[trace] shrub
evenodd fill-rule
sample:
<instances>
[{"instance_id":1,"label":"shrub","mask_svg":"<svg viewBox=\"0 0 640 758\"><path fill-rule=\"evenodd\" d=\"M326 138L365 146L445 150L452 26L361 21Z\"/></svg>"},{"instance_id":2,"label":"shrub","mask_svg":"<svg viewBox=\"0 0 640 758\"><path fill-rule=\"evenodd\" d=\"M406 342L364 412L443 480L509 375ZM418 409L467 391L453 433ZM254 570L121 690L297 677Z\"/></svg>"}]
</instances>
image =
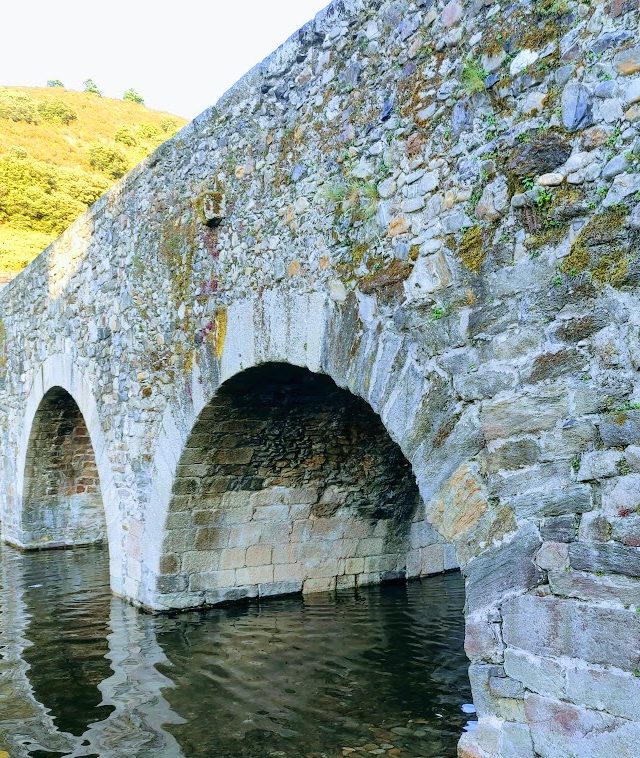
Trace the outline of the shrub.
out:
<instances>
[{"instance_id":1,"label":"shrub","mask_svg":"<svg viewBox=\"0 0 640 758\"><path fill-rule=\"evenodd\" d=\"M94 94L100 97L103 96L101 92L94 81L92 79L88 79L84 81L84 92Z\"/></svg>"},{"instance_id":2,"label":"shrub","mask_svg":"<svg viewBox=\"0 0 640 758\"><path fill-rule=\"evenodd\" d=\"M137 141L135 137L129 128L125 126L118 129L115 133L114 137L115 141L127 147L134 147L137 145Z\"/></svg>"},{"instance_id":3,"label":"shrub","mask_svg":"<svg viewBox=\"0 0 640 758\"><path fill-rule=\"evenodd\" d=\"M26 95L3 90L0 94L0 119L10 120L16 122L23 122L35 124L39 122L37 109L35 101Z\"/></svg>"},{"instance_id":4,"label":"shrub","mask_svg":"<svg viewBox=\"0 0 640 758\"><path fill-rule=\"evenodd\" d=\"M60 233L65 228L107 189L108 182L95 177L90 177L76 169L67 169L36 161L22 154L12 153L0 156L0 223L10 223L12 228L48 234Z\"/></svg>"},{"instance_id":5,"label":"shrub","mask_svg":"<svg viewBox=\"0 0 640 758\"><path fill-rule=\"evenodd\" d=\"M51 80L47 80L47 87L55 87L64 88L64 85L61 80L55 79Z\"/></svg>"},{"instance_id":6,"label":"shrub","mask_svg":"<svg viewBox=\"0 0 640 758\"><path fill-rule=\"evenodd\" d=\"M44 120L53 123L68 124L77 119L77 115L73 109L64 102L59 100L41 102L38 107L38 111Z\"/></svg>"},{"instance_id":7,"label":"shrub","mask_svg":"<svg viewBox=\"0 0 640 758\"><path fill-rule=\"evenodd\" d=\"M126 157L118 148L100 144L95 144L89 148L89 162L92 168L114 179L120 178L128 171L128 163Z\"/></svg>"},{"instance_id":8,"label":"shrub","mask_svg":"<svg viewBox=\"0 0 640 758\"><path fill-rule=\"evenodd\" d=\"M160 126L161 130L165 133L169 133L174 134L178 127L178 124L175 119L168 118L161 121Z\"/></svg>"},{"instance_id":9,"label":"shrub","mask_svg":"<svg viewBox=\"0 0 640 758\"><path fill-rule=\"evenodd\" d=\"M147 140L152 139L159 137L162 133L161 129L157 126L151 123L141 123L138 127L138 133L142 138Z\"/></svg>"},{"instance_id":10,"label":"shrub","mask_svg":"<svg viewBox=\"0 0 640 758\"><path fill-rule=\"evenodd\" d=\"M144 105L144 98L131 87L124 92L123 96L123 100L132 102Z\"/></svg>"}]
</instances>

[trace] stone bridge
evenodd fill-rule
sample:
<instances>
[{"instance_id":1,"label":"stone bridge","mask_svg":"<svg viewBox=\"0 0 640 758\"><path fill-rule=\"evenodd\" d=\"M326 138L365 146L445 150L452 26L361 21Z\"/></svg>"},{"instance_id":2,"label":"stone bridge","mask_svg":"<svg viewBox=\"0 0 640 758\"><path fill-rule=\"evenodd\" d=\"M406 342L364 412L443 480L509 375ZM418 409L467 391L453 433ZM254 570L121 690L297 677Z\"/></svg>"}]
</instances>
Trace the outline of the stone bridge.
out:
<instances>
[{"instance_id":1,"label":"stone bridge","mask_svg":"<svg viewBox=\"0 0 640 758\"><path fill-rule=\"evenodd\" d=\"M495 4L396 0L342 0L334 3L101 199L1 293L0 301L0 503L4 541L26 550L106 541L113 592L154 612L290 592L331 590L461 568L466 578L466 645L479 727L460 742L461 757L636 756L640 733L640 264L638 254L640 219L640 54L636 1Z\"/></svg>"}]
</instances>

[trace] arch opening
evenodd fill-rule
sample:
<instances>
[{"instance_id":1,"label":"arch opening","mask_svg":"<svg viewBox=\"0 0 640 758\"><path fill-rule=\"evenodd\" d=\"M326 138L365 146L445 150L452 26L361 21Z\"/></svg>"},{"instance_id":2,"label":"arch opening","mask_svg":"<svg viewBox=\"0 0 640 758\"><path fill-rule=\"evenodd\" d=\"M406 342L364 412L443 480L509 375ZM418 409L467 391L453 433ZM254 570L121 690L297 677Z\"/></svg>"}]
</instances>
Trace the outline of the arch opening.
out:
<instances>
[{"instance_id":1,"label":"arch opening","mask_svg":"<svg viewBox=\"0 0 640 758\"><path fill-rule=\"evenodd\" d=\"M85 545L106 542L106 524L96 459L88 428L80 409L71 395L60 387L54 387L45 394L34 416L27 449L25 464L22 511L22 540L24 548L37 549Z\"/></svg>"},{"instance_id":2,"label":"arch opening","mask_svg":"<svg viewBox=\"0 0 640 758\"><path fill-rule=\"evenodd\" d=\"M338 387L331 378L289 364L271 363L246 370L225 382L201 413L192 430L178 464L167 519L157 587L163 607L193 607L249 597L346 588L432 574L457 567L454 553L427 521L411 466L367 402Z\"/></svg>"}]
</instances>

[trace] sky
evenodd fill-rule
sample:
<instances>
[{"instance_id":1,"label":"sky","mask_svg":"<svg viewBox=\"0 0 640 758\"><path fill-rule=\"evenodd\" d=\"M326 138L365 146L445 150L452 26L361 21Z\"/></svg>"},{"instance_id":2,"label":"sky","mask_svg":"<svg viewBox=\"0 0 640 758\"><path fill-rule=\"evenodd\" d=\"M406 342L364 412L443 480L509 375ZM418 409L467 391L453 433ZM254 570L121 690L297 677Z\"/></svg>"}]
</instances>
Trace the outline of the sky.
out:
<instances>
[{"instance_id":1,"label":"sky","mask_svg":"<svg viewBox=\"0 0 640 758\"><path fill-rule=\"evenodd\" d=\"M214 103L231 85L328 4L328 0L150 0L2 0L2 43L0 47L0 85L45 86L48 79L60 79L68 89L81 89L85 79L92 78L105 96L120 98L126 89L133 88L143 96L148 107L169 112L190 119Z\"/></svg>"}]
</instances>

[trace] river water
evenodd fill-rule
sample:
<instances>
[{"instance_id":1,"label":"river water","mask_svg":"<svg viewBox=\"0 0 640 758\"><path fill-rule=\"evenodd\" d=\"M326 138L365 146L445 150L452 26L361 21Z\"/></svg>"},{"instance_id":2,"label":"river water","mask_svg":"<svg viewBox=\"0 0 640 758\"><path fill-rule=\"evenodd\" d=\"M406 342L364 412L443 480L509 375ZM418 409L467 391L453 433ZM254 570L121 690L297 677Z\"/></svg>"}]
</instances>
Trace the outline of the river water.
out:
<instances>
[{"instance_id":1,"label":"river water","mask_svg":"<svg viewBox=\"0 0 640 758\"><path fill-rule=\"evenodd\" d=\"M146 616L109 593L107 551L95 548L22 555L4 546L0 552L0 756L46 758L53 756L259 758L334 758L384 755L402 758L455 758L457 741L468 720L461 707L471 699L463 649L463 581L457 573L407 583L331 594L296 596L171 616Z\"/></svg>"}]
</instances>

